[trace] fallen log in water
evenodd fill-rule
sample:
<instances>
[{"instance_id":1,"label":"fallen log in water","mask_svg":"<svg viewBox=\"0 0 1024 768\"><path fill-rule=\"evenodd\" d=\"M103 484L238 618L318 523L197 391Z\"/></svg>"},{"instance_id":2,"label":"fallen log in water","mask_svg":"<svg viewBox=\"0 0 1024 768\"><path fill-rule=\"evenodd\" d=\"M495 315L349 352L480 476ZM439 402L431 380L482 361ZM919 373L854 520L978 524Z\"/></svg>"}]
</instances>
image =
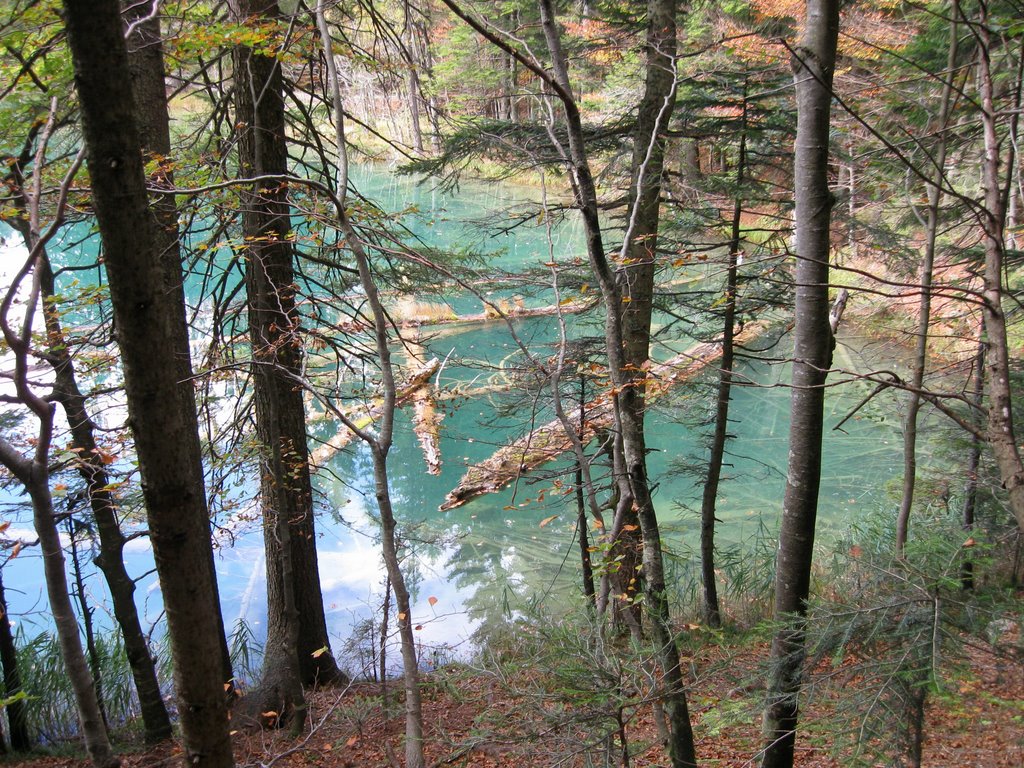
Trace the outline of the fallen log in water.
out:
<instances>
[{"instance_id":1,"label":"fallen log in water","mask_svg":"<svg viewBox=\"0 0 1024 768\"><path fill-rule=\"evenodd\" d=\"M594 306L595 300L583 301L568 300L559 305L550 305L539 307L526 307L520 298L516 297L510 301L506 299L499 299L493 306L485 304L484 311L477 313L458 315L447 306L411 301L398 304L390 311L400 326L407 328L476 324L506 319L518 319L580 313Z\"/></svg>"},{"instance_id":2,"label":"fallen log in water","mask_svg":"<svg viewBox=\"0 0 1024 768\"><path fill-rule=\"evenodd\" d=\"M314 471L322 467L337 453L350 443L355 434L350 429L339 423L337 433L326 442L316 447L310 454L310 464ZM404 383L397 389L396 406L404 404L414 397L419 390L423 388L440 367L440 361L433 358L414 371ZM382 414L384 406L383 398L378 397L368 402L341 409L343 414L354 423L357 428L364 429L370 427Z\"/></svg>"},{"instance_id":3,"label":"fallen log in water","mask_svg":"<svg viewBox=\"0 0 1024 768\"><path fill-rule=\"evenodd\" d=\"M453 509L478 496L500 490L526 473L572 449L572 442L567 436L563 424L557 418L537 428L498 450L488 458L468 468L456 488L449 492L440 507L442 511ZM649 404L677 384L690 380L722 354L722 346L720 342L699 343L664 362L650 365L646 382L646 399ZM578 411L569 417L570 427L587 444L597 433L611 428L614 422L613 403L610 392L605 391L588 403L585 409L586 419L581 434ZM750 323L735 337L735 344L744 344L763 334L767 328L767 323Z\"/></svg>"}]
</instances>

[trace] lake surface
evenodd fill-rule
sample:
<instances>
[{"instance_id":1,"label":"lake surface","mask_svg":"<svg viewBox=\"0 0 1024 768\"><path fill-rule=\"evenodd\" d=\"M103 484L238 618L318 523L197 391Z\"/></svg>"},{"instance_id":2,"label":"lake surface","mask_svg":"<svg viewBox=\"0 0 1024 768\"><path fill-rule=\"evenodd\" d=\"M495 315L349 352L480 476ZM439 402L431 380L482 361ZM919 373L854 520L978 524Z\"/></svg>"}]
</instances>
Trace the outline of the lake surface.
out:
<instances>
[{"instance_id":1,"label":"lake surface","mask_svg":"<svg viewBox=\"0 0 1024 768\"><path fill-rule=\"evenodd\" d=\"M426 353L447 361L438 378L439 389L491 386L484 394L443 401L441 475L429 475L407 411L400 413L390 460L393 500L412 554L405 560L412 576L414 616L423 645L458 654L481 621L520 610L528 601L578 590L578 555L573 548L576 513L568 458L509 488L441 513L439 506L470 464L484 459L507 440L550 418L519 386L503 392L524 359L505 325L494 322L418 333ZM358 168L354 181L361 193L388 211L409 211L402 221L414 239L434 248L460 247L487 252L509 272L551 261L566 262L584 256L580 231L571 220L549 228L543 218L494 236L488 227L513 222L529 192L502 185L466 184L453 196L376 169ZM320 569L330 631L338 654L359 623L379 614L385 582L377 540L371 460L367 451L355 441L316 475ZM723 546L750 546L755 536L774 535L781 507L788 437L788 365L745 361L738 373L752 385L734 388L729 466L719 496L719 538ZM848 530L851 521L887 503L884 487L901 474L899 418L890 399L876 398L838 432L831 430L871 388L853 380L829 389L820 514L821 537L828 539ZM703 429L687 426L708 413L713 375L683 385L653 408L647 427L658 514L666 530L666 546L686 559L698 548L700 486L695 475L679 472L679 464L705 460ZM261 536L256 524L221 517L216 558L226 625L245 622L260 636L265 619L265 591ZM12 612L31 635L49 623L38 555L28 549L3 569ZM129 570L139 578L139 601L150 622L160 619L160 598L146 539L133 540L126 554ZM848 370L866 370L882 359L891 365L903 352L870 339L851 336L840 339L835 366ZM557 320L549 317L514 321L514 330L537 354L546 354L558 337ZM17 494L8 489L3 519L14 519L17 535L33 538ZM444 296L459 313L482 311L482 301L464 291ZM521 296L532 306L550 302L551 293L496 289L493 298ZM597 321L574 317L567 323L572 334L598 335ZM320 420L309 424L313 439L329 440L337 425ZM93 602L106 605L105 588L89 565ZM70 247L68 259L84 259L93 244ZM253 486L238 478L234 492L244 502ZM105 418L114 422L124 414L116 408ZM95 270L75 279L96 280ZM65 242L81 239L81 226Z\"/></svg>"}]
</instances>

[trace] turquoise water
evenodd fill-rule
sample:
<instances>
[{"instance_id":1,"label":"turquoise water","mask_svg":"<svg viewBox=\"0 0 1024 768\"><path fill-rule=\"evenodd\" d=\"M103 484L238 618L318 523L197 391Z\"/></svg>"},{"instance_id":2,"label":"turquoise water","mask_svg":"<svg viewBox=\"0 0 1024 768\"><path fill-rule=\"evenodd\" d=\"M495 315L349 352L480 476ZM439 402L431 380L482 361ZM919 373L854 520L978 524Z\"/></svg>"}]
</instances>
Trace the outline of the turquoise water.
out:
<instances>
[{"instance_id":1,"label":"turquoise water","mask_svg":"<svg viewBox=\"0 0 1024 768\"><path fill-rule=\"evenodd\" d=\"M519 609L528 599L576 588L578 555L569 548L574 536L575 496L564 493L571 481L567 459L511 487L442 513L438 507L469 465L487 457L504 442L551 418L550 412L519 383L525 358L505 325L493 322L418 333L420 345L446 363L436 382L441 390L484 391L440 401L443 467L440 475L429 475L407 411L400 412L390 461L392 494L410 554L405 561L413 576L415 619L423 645L459 646L485 618ZM579 227L568 221L549 229L541 219L491 237L487 227L517 221L526 192L500 185L466 184L455 197L375 169L359 168L353 178L361 193L387 211L400 212L411 242L439 249L457 247L484 254L510 272L554 260L565 263L583 255ZM355 441L316 475L321 579L336 652L355 624L379 612L385 582L376 539L371 462L367 450ZM731 454L719 501L720 539L724 544L744 543L763 529L774 531L781 506L788 436L787 366L747 362L740 372L753 385L734 389ZM855 518L885 503L885 485L900 474L899 420L890 401L878 397L838 432L827 431L821 497L821 528L824 538L843 532ZM658 514L667 530L667 546L680 553L697 550L700 487L694 475L678 472L678 464L704 460L702 429L690 427L708 413L711 377L685 384L654 408L647 427ZM266 615L261 535L254 525L223 517L216 522L231 531L218 533L217 563L226 624L243 620L259 632ZM38 558L28 550L3 570L13 613L31 625L47 624ZM139 602L152 622L160 616L159 592L145 538L129 545L128 568L140 577ZM893 360L901 353L852 336L842 340L836 354L836 366L861 371L878 359ZM556 319L549 317L515 320L514 331L535 355L550 355L559 335ZM851 382L828 391L828 427L835 425L868 390L867 384ZM441 297L461 312L480 312L481 298L450 289ZM566 322L571 335L600 335L598 321L580 317ZM68 250L69 263L92 260L91 241ZM309 426L314 439L329 439L337 426L318 420ZM21 500L9 495L5 518L20 517L15 527L25 529L27 517L16 509ZM93 600L105 603L104 587L92 573ZM541 290L528 297L533 305L550 302L552 293ZM234 492L244 498L254 489L240 478ZM95 269L74 275L81 282L99 279ZM201 290L189 284L190 300L201 305ZM527 294L514 285L491 296ZM65 239L69 243L81 237L81 227Z\"/></svg>"}]
</instances>

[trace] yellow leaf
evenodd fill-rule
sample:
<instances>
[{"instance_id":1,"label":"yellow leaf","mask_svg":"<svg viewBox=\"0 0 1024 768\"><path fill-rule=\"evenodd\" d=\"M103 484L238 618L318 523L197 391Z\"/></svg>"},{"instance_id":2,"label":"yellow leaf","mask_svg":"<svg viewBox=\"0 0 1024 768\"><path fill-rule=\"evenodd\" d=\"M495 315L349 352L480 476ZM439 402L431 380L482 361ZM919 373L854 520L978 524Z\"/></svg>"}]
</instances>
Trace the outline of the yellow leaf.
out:
<instances>
[{"instance_id":1,"label":"yellow leaf","mask_svg":"<svg viewBox=\"0 0 1024 768\"><path fill-rule=\"evenodd\" d=\"M327 652L328 649L326 645L312 652L312 658L318 658Z\"/></svg>"},{"instance_id":2,"label":"yellow leaf","mask_svg":"<svg viewBox=\"0 0 1024 768\"><path fill-rule=\"evenodd\" d=\"M428 598L428 603L432 606L436 605L438 601L437 597L431 596L429 597Z\"/></svg>"},{"instance_id":3,"label":"yellow leaf","mask_svg":"<svg viewBox=\"0 0 1024 768\"><path fill-rule=\"evenodd\" d=\"M560 516L556 514L546 518L540 522L539 527L543 528L556 519Z\"/></svg>"}]
</instances>

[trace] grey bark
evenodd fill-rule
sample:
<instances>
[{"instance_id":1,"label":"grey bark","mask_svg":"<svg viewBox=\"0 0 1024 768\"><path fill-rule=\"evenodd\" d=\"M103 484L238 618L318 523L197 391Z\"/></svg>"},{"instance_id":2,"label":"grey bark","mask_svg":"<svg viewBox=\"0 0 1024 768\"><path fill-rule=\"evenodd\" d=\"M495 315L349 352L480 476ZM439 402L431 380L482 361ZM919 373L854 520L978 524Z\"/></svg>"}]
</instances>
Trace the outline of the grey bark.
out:
<instances>
[{"instance_id":1,"label":"grey bark","mask_svg":"<svg viewBox=\"0 0 1024 768\"><path fill-rule=\"evenodd\" d=\"M366 444L372 455L375 492L381 523L383 557L397 612L405 694L405 752L406 768L425 768L422 703L410 597L399 555L399 540L389 484L388 455L393 443L394 417L397 404L397 391L388 335L390 323L381 302L368 255L358 234L349 219L345 204L347 185L347 158L340 89L336 75L332 72L329 86L333 95L336 149L342 162L334 201L339 229L356 262L359 278L370 312L383 392L383 407L375 435L360 429L334 407L334 414ZM326 57L333 58L333 47L324 13L323 0L317 0L317 20Z\"/></svg>"},{"instance_id":2,"label":"grey bark","mask_svg":"<svg viewBox=\"0 0 1024 768\"><path fill-rule=\"evenodd\" d=\"M790 768L793 760L804 659L804 621L807 610L820 478L825 381L831 360L833 338L829 322L828 290L832 196L828 187L828 170L831 90L835 65L839 18L839 0L808 0L805 31L793 57L797 107L797 129L794 164L796 247L795 287L796 299L788 470L776 565L774 619L778 626L771 647L771 665L763 727L766 742L761 768Z\"/></svg>"},{"instance_id":3,"label":"grey bark","mask_svg":"<svg viewBox=\"0 0 1024 768\"><path fill-rule=\"evenodd\" d=\"M1010 383L1010 357L1003 300L1004 294L1003 273L1006 254L1005 237L1007 197L1000 165L1012 169L1015 162L1015 140L1006 141L1007 155L1005 161L1000 155L1002 143L997 130L998 113L996 108L991 57L993 49L987 3L979 3L979 21L973 28L978 40L978 79L980 110L984 143L984 155L982 163L982 183L985 207L980 213L984 233L983 316L988 344L986 364L988 388L988 421L987 434L1019 531L1024 534L1024 465L1015 435L1013 420L1013 401ZM1021 70L1016 75L1016 108L1010 121L1010 133L1014 135L1021 103ZM1024 56L1019 65L1024 68Z\"/></svg>"},{"instance_id":4,"label":"grey bark","mask_svg":"<svg viewBox=\"0 0 1024 768\"><path fill-rule=\"evenodd\" d=\"M165 291L165 271L157 245L154 219L149 207L126 48L117 0L64 0L65 18L75 71L96 216L100 233L124 375L130 425L134 434L152 545L164 600L175 671L175 688L187 762L202 768L222 768L233 764L223 684L219 608L217 604L194 394L190 381L180 381L179 372L185 364L177 345L185 325L184 307Z\"/></svg>"}]
</instances>

